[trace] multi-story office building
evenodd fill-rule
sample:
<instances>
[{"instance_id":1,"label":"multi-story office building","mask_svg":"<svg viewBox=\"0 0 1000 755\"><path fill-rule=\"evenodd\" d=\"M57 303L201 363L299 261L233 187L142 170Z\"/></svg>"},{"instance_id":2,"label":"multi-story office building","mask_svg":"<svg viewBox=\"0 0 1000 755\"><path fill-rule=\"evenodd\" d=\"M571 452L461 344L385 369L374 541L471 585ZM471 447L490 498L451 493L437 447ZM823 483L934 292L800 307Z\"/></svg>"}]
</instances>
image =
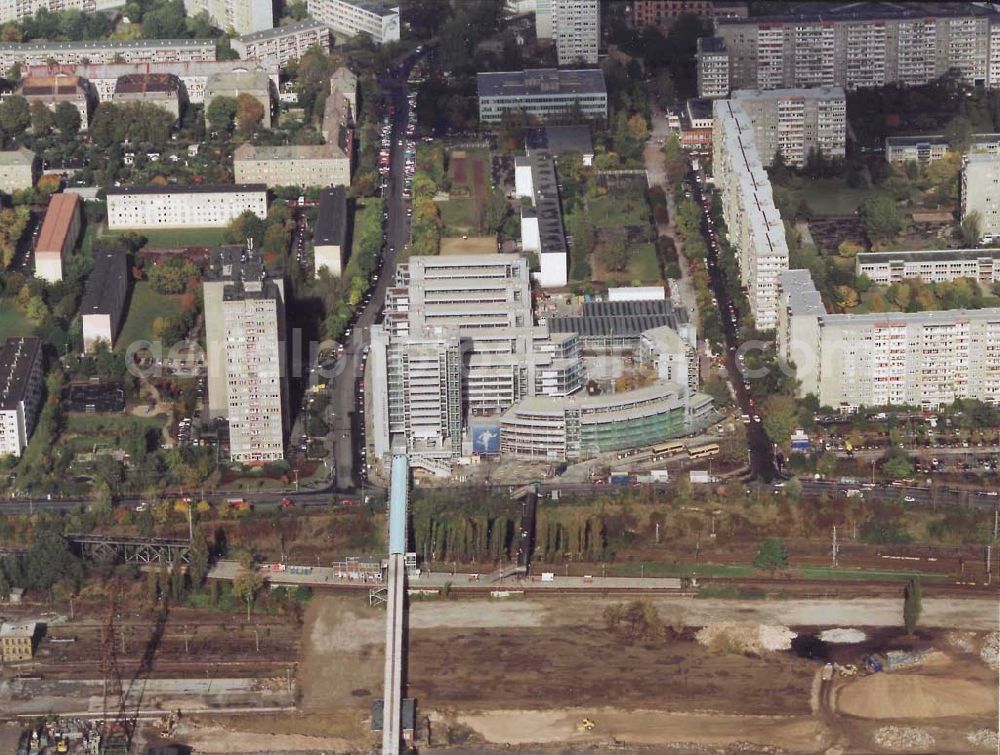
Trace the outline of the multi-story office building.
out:
<instances>
[{"instance_id":1,"label":"multi-story office building","mask_svg":"<svg viewBox=\"0 0 1000 755\"><path fill-rule=\"evenodd\" d=\"M40 102L53 111L60 103L67 102L77 108L81 119L80 130L85 132L88 128L93 101L88 83L75 76L67 77L40 77L23 79L17 91L31 104Z\"/></svg>"},{"instance_id":2,"label":"multi-story office building","mask_svg":"<svg viewBox=\"0 0 1000 755\"><path fill-rule=\"evenodd\" d=\"M937 4L930 10L915 4L884 3L853 3L806 8L800 13L743 19L715 19L716 35L722 39L730 58L730 89L841 86L848 90L897 83L912 86L926 83L956 69L966 83L994 88L1000 86L1000 32L1000 15L985 4L963 3Z\"/></svg>"},{"instance_id":3,"label":"multi-story office building","mask_svg":"<svg viewBox=\"0 0 1000 755\"><path fill-rule=\"evenodd\" d=\"M330 30L326 24L309 19L248 34L232 39L231 46L244 60L254 60L276 65L283 68L290 62L299 59L309 48L316 47L328 53L330 49Z\"/></svg>"},{"instance_id":4,"label":"multi-story office building","mask_svg":"<svg viewBox=\"0 0 1000 755\"><path fill-rule=\"evenodd\" d=\"M738 103L749 118L753 128L758 154L766 164L770 164L778 150L789 165L800 166L805 164L810 152L817 151L827 158L843 159L845 155L847 118L845 93L841 87L819 87L806 89L740 90L732 93L731 98L734 103Z\"/></svg>"},{"instance_id":5,"label":"multi-story office building","mask_svg":"<svg viewBox=\"0 0 1000 755\"><path fill-rule=\"evenodd\" d=\"M0 23L17 22L30 18L38 11L43 10L52 13L57 13L68 10L78 10L85 14L89 14L119 8L126 3L121 0L1 0L0 5Z\"/></svg>"},{"instance_id":6,"label":"multi-story office building","mask_svg":"<svg viewBox=\"0 0 1000 755\"><path fill-rule=\"evenodd\" d=\"M552 6L553 0L536 0L535 7L535 24L536 38L540 40L549 40L553 38L553 23Z\"/></svg>"},{"instance_id":7,"label":"multi-story office building","mask_svg":"<svg viewBox=\"0 0 1000 755\"><path fill-rule=\"evenodd\" d=\"M979 214L981 225L981 232L984 237L992 239L1000 236L1000 154L972 153L965 157L961 179L961 217L964 218L974 212Z\"/></svg>"},{"instance_id":8,"label":"multi-story office building","mask_svg":"<svg viewBox=\"0 0 1000 755\"><path fill-rule=\"evenodd\" d=\"M631 0L629 21L634 28L655 27L666 34L677 18L683 15L694 15L703 19L713 20L719 18L736 18L745 19L748 15L748 4L739 0Z\"/></svg>"},{"instance_id":9,"label":"multi-story office building","mask_svg":"<svg viewBox=\"0 0 1000 755\"><path fill-rule=\"evenodd\" d=\"M782 275L778 339L779 355L795 365L801 395L816 394L820 404L844 411L895 404L906 404L931 409L964 397L1000 404L1000 309L956 310L911 313L845 314L826 314L807 270L791 270Z\"/></svg>"},{"instance_id":10,"label":"multi-story office building","mask_svg":"<svg viewBox=\"0 0 1000 755\"><path fill-rule=\"evenodd\" d=\"M340 277L347 253L346 243L347 235L347 203L346 190L342 185L338 187L323 189L320 194L317 218L314 231L314 272L318 275L320 269L325 267L332 277Z\"/></svg>"},{"instance_id":11,"label":"multi-story office building","mask_svg":"<svg viewBox=\"0 0 1000 755\"><path fill-rule=\"evenodd\" d=\"M135 40L97 40L73 42L34 42L20 43L8 42L0 43L0 68L6 71L16 64L23 66L46 65L133 63L171 63L216 61L216 45L214 39L175 39L171 40L139 39Z\"/></svg>"},{"instance_id":12,"label":"multi-story office building","mask_svg":"<svg viewBox=\"0 0 1000 755\"><path fill-rule=\"evenodd\" d=\"M0 151L0 192L8 194L32 188L34 184L38 170L38 162L34 152L22 146L14 150Z\"/></svg>"},{"instance_id":13,"label":"multi-story office building","mask_svg":"<svg viewBox=\"0 0 1000 755\"><path fill-rule=\"evenodd\" d=\"M377 45L400 40L400 7L366 0L308 0L307 7L309 15L316 20L326 25L336 34L342 37L352 37L362 33L370 36Z\"/></svg>"},{"instance_id":14,"label":"multi-story office building","mask_svg":"<svg viewBox=\"0 0 1000 755\"><path fill-rule=\"evenodd\" d=\"M597 65L600 40L600 9L598 0L551 0L552 27L553 35L556 44L557 58L559 66L578 65Z\"/></svg>"},{"instance_id":15,"label":"multi-story office building","mask_svg":"<svg viewBox=\"0 0 1000 755\"><path fill-rule=\"evenodd\" d=\"M238 183L245 184L261 183L270 188L282 186L336 186L349 185L351 157L334 144L314 145L292 145L264 146L246 142L236 149L233 156L235 178Z\"/></svg>"},{"instance_id":16,"label":"multi-story office building","mask_svg":"<svg viewBox=\"0 0 1000 755\"><path fill-rule=\"evenodd\" d=\"M187 15L192 16L204 11L217 27L227 32L232 31L239 35L244 35L271 29L274 25L273 7L271 0L184 0L184 5Z\"/></svg>"},{"instance_id":17,"label":"multi-story office building","mask_svg":"<svg viewBox=\"0 0 1000 755\"><path fill-rule=\"evenodd\" d=\"M48 76L77 76L89 82L91 88L96 94L98 102L111 102L116 92L117 82L124 76L176 76L182 84L181 94L184 101L194 104L204 104L206 82L212 74L253 71L267 73L276 90L279 82L279 71L276 63L269 63L213 60L166 63L117 63L103 64L67 63L59 65L40 64L28 66L23 72L27 77Z\"/></svg>"},{"instance_id":18,"label":"multi-story office building","mask_svg":"<svg viewBox=\"0 0 1000 755\"><path fill-rule=\"evenodd\" d=\"M874 284L887 285L909 278L917 278L930 283L950 281L960 278L967 278L991 285L1000 281L1000 249L962 249L899 251L860 253L855 258L857 275L866 275Z\"/></svg>"},{"instance_id":19,"label":"multi-story office building","mask_svg":"<svg viewBox=\"0 0 1000 755\"><path fill-rule=\"evenodd\" d=\"M0 351L0 456L7 455L19 457L29 441L37 420L42 395L43 377L41 340L36 337L8 337Z\"/></svg>"},{"instance_id":20,"label":"multi-story office building","mask_svg":"<svg viewBox=\"0 0 1000 755\"><path fill-rule=\"evenodd\" d=\"M603 72L599 69L564 70L550 69L533 69L517 72L478 73L477 80L480 122L485 123L501 123L504 113L511 111L522 111L531 118L540 121L553 121L606 120L608 112L607 91Z\"/></svg>"},{"instance_id":21,"label":"multi-story office building","mask_svg":"<svg viewBox=\"0 0 1000 755\"><path fill-rule=\"evenodd\" d=\"M771 185L757 148L755 129L739 101L717 99L714 103L713 166L715 184L720 192L724 216L728 229L729 239L736 251L742 282L748 293L751 310L757 329L770 330L776 326L778 275L788 267L788 250L783 222L773 200Z\"/></svg>"},{"instance_id":22,"label":"multi-story office building","mask_svg":"<svg viewBox=\"0 0 1000 755\"><path fill-rule=\"evenodd\" d=\"M572 334L550 336L547 327L533 324L529 272L526 260L518 255L494 255L418 256L397 267L395 284L387 290L384 323L372 328L372 365L376 456L381 456L398 442L404 442L411 451L433 457L451 457L461 452L462 416L496 417L519 399L535 395L567 396L581 388L583 369L579 356L579 340ZM433 409L419 407L424 429L404 432L415 410L408 404L416 383L400 374L412 358L425 376L436 369L441 370L425 391L438 397ZM455 354L462 369L455 373L458 382L442 382L451 372ZM409 387L393 393L392 382ZM384 397L397 396L395 403Z\"/></svg>"},{"instance_id":23,"label":"multi-story office building","mask_svg":"<svg viewBox=\"0 0 1000 755\"><path fill-rule=\"evenodd\" d=\"M723 98L728 96L730 88L729 55L723 40L717 37L698 38L696 57L697 83L699 97L706 98Z\"/></svg>"},{"instance_id":24,"label":"multi-story office building","mask_svg":"<svg viewBox=\"0 0 1000 755\"><path fill-rule=\"evenodd\" d=\"M284 457L285 419L288 415L285 340L285 292L282 278L266 270L258 253L239 246L218 248L213 255L204 282L205 329L208 363L208 401L210 418L222 417L228 420L232 461L255 463L278 460Z\"/></svg>"},{"instance_id":25,"label":"multi-story office building","mask_svg":"<svg viewBox=\"0 0 1000 755\"><path fill-rule=\"evenodd\" d=\"M187 185L115 187L106 190L108 225L109 230L126 229L201 227L223 227L248 210L263 219L267 213L267 187L263 184L233 184L229 185Z\"/></svg>"},{"instance_id":26,"label":"multi-story office building","mask_svg":"<svg viewBox=\"0 0 1000 755\"><path fill-rule=\"evenodd\" d=\"M112 98L113 102L120 104L135 102L154 105L171 114L175 120L179 120L185 105L182 82L176 75L170 74L125 74L117 80Z\"/></svg>"},{"instance_id":27,"label":"multi-story office building","mask_svg":"<svg viewBox=\"0 0 1000 755\"><path fill-rule=\"evenodd\" d=\"M932 135L887 137L885 141L885 157L889 163L902 163L913 161L926 164L944 158L949 153L949 144L945 135ZM972 153L1000 154L1000 134L981 133L974 135L969 150Z\"/></svg>"},{"instance_id":28,"label":"multi-story office building","mask_svg":"<svg viewBox=\"0 0 1000 755\"><path fill-rule=\"evenodd\" d=\"M63 262L68 258L80 235L81 221L80 197L75 194L62 192L53 195L50 200L35 248L35 276L52 283L63 280Z\"/></svg>"},{"instance_id":29,"label":"multi-story office building","mask_svg":"<svg viewBox=\"0 0 1000 755\"><path fill-rule=\"evenodd\" d=\"M220 97L236 98L241 95L249 95L255 98L261 105L263 109L263 118L261 122L261 127L268 130L271 126L273 89L270 77L265 72L254 70L236 70L229 72L212 74L206 81L204 98L206 115L213 99Z\"/></svg>"},{"instance_id":30,"label":"multi-story office building","mask_svg":"<svg viewBox=\"0 0 1000 755\"><path fill-rule=\"evenodd\" d=\"M554 159L547 152L537 152L526 156L515 156L515 183L517 197L532 199L532 207L521 207L521 228L522 250L538 254L540 271L536 277L542 287L558 288L566 286L568 279L568 250L565 235Z\"/></svg>"},{"instance_id":31,"label":"multi-story office building","mask_svg":"<svg viewBox=\"0 0 1000 755\"><path fill-rule=\"evenodd\" d=\"M99 341L105 343L109 348L113 347L123 321L129 286L129 270L126 255L116 251L102 251L95 254L92 271L88 278L80 308L85 352L92 353Z\"/></svg>"}]
</instances>

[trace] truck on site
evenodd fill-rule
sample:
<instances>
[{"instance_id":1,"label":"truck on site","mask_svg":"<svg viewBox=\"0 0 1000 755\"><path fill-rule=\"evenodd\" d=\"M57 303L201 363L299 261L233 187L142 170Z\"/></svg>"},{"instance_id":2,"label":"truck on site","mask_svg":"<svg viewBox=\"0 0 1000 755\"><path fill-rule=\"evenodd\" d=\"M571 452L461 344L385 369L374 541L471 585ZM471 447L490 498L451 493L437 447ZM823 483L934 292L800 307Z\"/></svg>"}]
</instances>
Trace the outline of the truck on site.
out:
<instances>
[{"instance_id":1,"label":"truck on site","mask_svg":"<svg viewBox=\"0 0 1000 755\"><path fill-rule=\"evenodd\" d=\"M244 499L240 498L233 498L231 499L227 499L227 508L232 511L239 511L237 512L249 511L253 509L253 505Z\"/></svg>"},{"instance_id":2,"label":"truck on site","mask_svg":"<svg viewBox=\"0 0 1000 755\"><path fill-rule=\"evenodd\" d=\"M628 486L630 481L630 477L628 473L611 473L608 480L609 485L620 486Z\"/></svg>"},{"instance_id":3,"label":"truck on site","mask_svg":"<svg viewBox=\"0 0 1000 755\"><path fill-rule=\"evenodd\" d=\"M690 482L693 484L707 484L711 482L710 476L707 470L690 470Z\"/></svg>"}]
</instances>

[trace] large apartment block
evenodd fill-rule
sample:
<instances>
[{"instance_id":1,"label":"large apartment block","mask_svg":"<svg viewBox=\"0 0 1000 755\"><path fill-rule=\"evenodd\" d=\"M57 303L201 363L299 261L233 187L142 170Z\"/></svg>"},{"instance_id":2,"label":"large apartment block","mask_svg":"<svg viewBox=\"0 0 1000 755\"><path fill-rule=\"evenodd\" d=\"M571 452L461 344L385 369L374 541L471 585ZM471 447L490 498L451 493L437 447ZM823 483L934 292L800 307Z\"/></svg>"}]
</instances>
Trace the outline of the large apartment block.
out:
<instances>
[{"instance_id":1,"label":"large apartment block","mask_svg":"<svg viewBox=\"0 0 1000 755\"><path fill-rule=\"evenodd\" d=\"M35 337L9 337L0 350L0 456L7 455L19 457L26 446L37 421L42 394L43 378L41 339Z\"/></svg>"},{"instance_id":2,"label":"large apartment block","mask_svg":"<svg viewBox=\"0 0 1000 755\"><path fill-rule=\"evenodd\" d=\"M911 86L927 83L955 68L966 82L979 86L1000 87L1000 15L985 4L962 3L936 4L928 10L917 4L887 3L849 3L778 16L743 19L716 19L715 32L729 54L730 90L750 88L765 89L824 86L839 86L848 90L897 83Z\"/></svg>"},{"instance_id":3,"label":"large apartment block","mask_svg":"<svg viewBox=\"0 0 1000 755\"><path fill-rule=\"evenodd\" d=\"M537 277L540 286L548 288L559 288L567 285L569 258L554 159L548 152L539 152L525 156L515 156L515 190L518 197L531 199L532 203L530 207L521 206L521 228L522 250L538 254L540 270Z\"/></svg>"},{"instance_id":4,"label":"large apartment block","mask_svg":"<svg viewBox=\"0 0 1000 755\"><path fill-rule=\"evenodd\" d=\"M109 230L126 229L202 227L223 227L248 210L263 219L267 213L267 187L263 184L233 184L229 185L197 185L141 186L110 188L106 191L108 226Z\"/></svg>"},{"instance_id":5,"label":"large apartment block","mask_svg":"<svg viewBox=\"0 0 1000 755\"><path fill-rule=\"evenodd\" d=\"M600 69L563 70L555 69L534 69L517 72L477 73L477 82L480 122L496 124L501 123L505 112L522 111L531 118L540 121L553 121L606 120L608 113L607 89L603 73Z\"/></svg>"},{"instance_id":6,"label":"large apartment block","mask_svg":"<svg viewBox=\"0 0 1000 755\"><path fill-rule=\"evenodd\" d=\"M818 151L825 157L841 159L845 156L847 119L845 91L839 87L820 87L808 89L740 90L732 93L732 101L739 104L750 119L754 132L758 153L765 164L769 164L779 150L788 165L803 166L811 152Z\"/></svg>"},{"instance_id":7,"label":"large apartment block","mask_svg":"<svg viewBox=\"0 0 1000 755\"><path fill-rule=\"evenodd\" d=\"M891 163L902 163L913 161L924 164L936 161L946 156L949 151L949 142L943 134L935 135L886 137L885 143L885 159ZM1000 154L1000 134L990 133L974 134L969 151L975 153Z\"/></svg>"},{"instance_id":8,"label":"large apartment block","mask_svg":"<svg viewBox=\"0 0 1000 755\"><path fill-rule=\"evenodd\" d=\"M905 404L932 409L966 397L1000 404L1000 309L958 310L910 313L826 314L807 270L790 270L781 275L781 301L778 332L778 351L783 358L795 364L801 395L816 394L820 404L844 411L895 404Z\"/></svg>"},{"instance_id":9,"label":"large apartment block","mask_svg":"<svg viewBox=\"0 0 1000 755\"><path fill-rule=\"evenodd\" d=\"M311 17L327 26L336 34L342 37L351 37L361 34L368 34L377 45L400 40L400 16L399 7L367 0L308 0L307 5L308 12Z\"/></svg>"},{"instance_id":10,"label":"large apartment block","mask_svg":"<svg viewBox=\"0 0 1000 755\"><path fill-rule=\"evenodd\" d=\"M1000 154L972 153L965 157L961 179L961 217L965 217L974 212L978 213L981 221L981 232L984 237L994 238L1000 236Z\"/></svg>"},{"instance_id":11,"label":"large apartment block","mask_svg":"<svg viewBox=\"0 0 1000 755\"><path fill-rule=\"evenodd\" d=\"M184 0L185 10L190 17L205 11L215 25L225 32L230 30L240 35L248 34L269 29L274 26L273 6L271 0Z\"/></svg>"},{"instance_id":12,"label":"large apartment block","mask_svg":"<svg viewBox=\"0 0 1000 755\"><path fill-rule=\"evenodd\" d=\"M63 277L63 264L69 257L79 237L81 229L81 204L79 195L65 192L61 192L52 196L47 208L35 249L35 275L50 283L61 281Z\"/></svg>"},{"instance_id":13,"label":"large apartment block","mask_svg":"<svg viewBox=\"0 0 1000 755\"><path fill-rule=\"evenodd\" d=\"M748 293L751 310L758 330L771 330L777 325L777 280L780 273L788 268L789 255L782 218L774 204L771 185L757 147L757 136L752 122L738 100L716 100L714 104L713 149L713 167L715 184L720 193L730 241L736 251L742 282Z\"/></svg>"},{"instance_id":14,"label":"large apartment block","mask_svg":"<svg viewBox=\"0 0 1000 755\"><path fill-rule=\"evenodd\" d=\"M246 142L236 149L233 156L235 181L245 184L260 183L272 188L282 186L341 186L350 184L351 157L334 144L260 146Z\"/></svg>"},{"instance_id":15,"label":"large apartment block","mask_svg":"<svg viewBox=\"0 0 1000 755\"><path fill-rule=\"evenodd\" d=\"M125 4L122 0L0 0L0 23L19 22L32 17L36 12L43 10L53 13L69 10L78 10L87 14L91 14L120 7Z\"/></svg>"},{"instance_id":16,"label":"large apartment block","mask_svg":"<svg viewBox=\"0 0 1000 755\"><path fill-rule=\"evenodd\" d=\"M32 42L22 43L6 42L0 43L0 68L7 70L17 63L23 66L40 65L135 63L175 63L216 61L216 46L214 40L192 39L156 40L139 39L135 40L97 40L73 42Z\"/></svg>"},{"instance_id":17,"label":"large apartment block","mask_svg":"<svg viewBox=\"0 0 1000 755\"><path fill-rule=\"evenodd\" d=\"M562 66L575 65L596 65L598 61L598 54L600 42L600 9L598 0L551 0L551 7L553 34L556 46L558 64Z\"/></svg>"},{"instance_id":18,"label":"large apartment block","mask_svg":"<svg viewBox=\"0 0 1000 755\"><path fill-rule=\"evenodd\" d=\"M299 59L310 47L317 47L328 54L330 47L330 31L328 25L309 19L248 34L232 39L231 46L244 60L252 60L266 62L284 68L289 62Z\"/></svg>"},{"instance_id":19,"label":"large apartment block","mask_svg":"<svg viewBox=\"0 0 1000 755\"><path fill-rule=\"evenodd\" d=\"M94 255L93 267L87 281L80 308L84 348L86 353L93 353L99 342L103 342L108 348L112 348L122 325L130 282L129 266L126 255L118 251L102 251Z\"/></svg>"},{"instance_id":20,"label":"large apartment block","mask_svg":"<svg viewBox=\"0 0 1000 755\"><path fill-rule=\"evenodd\" d=\"M694 15L704 19L729 18L746 18L748 14L748 3L740 0L631 0L629 21L634 28L654 27L666 34L675 21L682 15Z\"/></svg>"},{"instance_id":21,"label":"large apartment block","mask_svg":"<svg viewBox=\"0 0 1000 755\"><path fill-rule=\"evenodd\" d=\"M706 98L723 98L728 96L730 90L729 55L723 40L717 37L704 37L698 39L696 57L697 84L699 97Z\"/></svg>"},{"instance_id":22,"label":"large apartment block","mask_svg":"<svg viewBox=\"0 0 1000 755\"><path fill-rule=\"evenodd\" d=\"M99 102L112 101L116 91L117 83L123 76L176 76L183 84L183 98L191 104L204 104L207 79L214 74L253 71L266 73L271 80L276 91L279 83L279 71L276 63L229 61L216 61L212 60L165 63L112 63L106 64L86 63L44 64L32 65L21 71L26 77L61 76L76 76L89 82L91 88L96 94Z\"/></svg>"},{"instance_id":23,"label":"large apartment block","mask_svg":"<svg viewBox=\"0 0 1000 755\"><path fill-rule=\"evenodd\" d=\"M208 365L208 401L210 418L222 417L228 420L231 460L245 463L258 463L282 459L284 455L285 419L288 415L285 340L285 297L283 280L265 269L258 253L239 246L218 248L213 255L203 284Z\"/></svg>"},{"instance_id":24,"label":"large apartment block","mask_svg":"<svg viewBox=\"0 0 1000 755\"><path fill-rule=\"evenodd\" d=\"M7 194L12 194L16 191L22 191L33 187L38 171L38 161L34 152L22 146L14 150L0 151L0 191Z\"/></svg>"},{"instance_id":25,"label":"large apartment block","mask_svg":"<svg viewBox=\"0 0 1000 755\"><path fill-rule=\"evenodd\" d=\"M855 256L856 275L866 275L874 284L887 285L909 278L917 278L930 283L950 281L960 278L967 278L979 281L989 286L1000 281L1000 249L985 248L981 249L962 249L899 251L861 253Z\"/></svg>"}]
</instances>

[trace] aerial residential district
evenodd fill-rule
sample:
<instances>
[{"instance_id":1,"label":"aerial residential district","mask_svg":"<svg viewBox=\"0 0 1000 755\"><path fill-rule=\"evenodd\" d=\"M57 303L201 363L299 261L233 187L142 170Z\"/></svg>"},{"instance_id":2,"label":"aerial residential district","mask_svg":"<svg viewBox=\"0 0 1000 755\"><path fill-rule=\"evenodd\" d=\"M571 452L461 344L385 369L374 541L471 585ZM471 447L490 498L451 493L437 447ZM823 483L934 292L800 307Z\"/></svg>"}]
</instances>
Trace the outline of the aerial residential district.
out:
<instances>
[{"instance_id":1,"label":"aerial residential district","mask_svg":"<svg viewBox=\"0 0 1000 755\"><path fill-rule=\"evenodd\" d=\"M0 0L0 754L449 754L999 753L1000 479L1000 3L599 0Z\"/></svg>"}]
</instances>

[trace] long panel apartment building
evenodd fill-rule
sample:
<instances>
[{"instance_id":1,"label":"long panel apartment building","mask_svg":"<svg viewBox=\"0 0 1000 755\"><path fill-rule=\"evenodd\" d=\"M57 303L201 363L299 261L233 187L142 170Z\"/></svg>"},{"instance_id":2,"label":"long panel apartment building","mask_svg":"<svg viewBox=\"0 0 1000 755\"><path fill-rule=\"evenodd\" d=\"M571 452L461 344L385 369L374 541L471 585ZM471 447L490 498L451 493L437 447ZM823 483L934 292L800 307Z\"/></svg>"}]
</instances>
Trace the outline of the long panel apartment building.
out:
<instances>
[{"instance_id":1,"label":"long panel apartment building","mask_svg":"<svg viewBox=\"0 0 1000 755\"><path fill-rule=\"evenodd\" d=\"M964 249L897 251L860 253L855 256L856 275L866 275L874 284L887 285L910 278L919 278L925 282L932 283L951 281L961 278L968 278L991 286L1000 280L1000 249L992 248Z\"/></svg>"},{"instance_id":2,"label":"long panel apartment building","mask_svg":"<svg viewBox=\"0 0 1000 755\"><path fill-rule=\"evenodd\" d=\"M845 155L847 118L845 91L839 87L819 87L809 89L741 90L732 93L731 101L738 103L749 118L753 128L758 155L766 165L770 164L779 150L788 165L803 166L811 152L815 151L827 158L843 159Z\"/></svg>"},{"instance_id":3,"label":"long panel apartment building","mask_svg":"<svg viewBox=\"0 0 1000 755\"><path fill-rule=\"evenodd\" d=\"M750 119L738 101L717 99L714 103L713 158L714 182L721 196L724 217L728 228L730 242L735 249L743 285L747 289L751 310L757 329L770 330L777 325L777 282L779 274L788 268L789 255L783 221L774 203L771 185L757 148L755 130Z\"/></svg>"},{"instance_id":4,"label":"long panel apartment building","mask_svg":"<svg viewBox=\"0 0 1000 755\"><path fill-rule=\"evenodd\" d=\"M400 11L397 5L366 0L308 0L307 5L308 12L311 17L327 26L336 34L342 37L353 37L359 34L365 34L371 37L375 44L383 44L400 40Z\"/></svg>"},{"instance_id":5,"label":"long panel apartment building","mask_svg":"<svg viewBox=\"0 0 1000 755\"><path fill-rule=\"evenodd\" d=\"M743 19L715 19L715 33L729 55L730 89L838 86L851 90L897 83L909 86L924 84L954 69L969 85L1000 87L1000 16L985 3L936 3L931 10L916 4L879 2L805 7L801 13Z\"/></svg>"},{"instance_id":6,"label":"long panel apartment building","mask_svg":"<svg viewBox=\"0 0 1000 755\"><path fill-rule=\"evenodd\" d=\"M781 275L781 300L777 343L780 356L795 365L801 395L815 394L821 405L844 411L898 404L935 408L965 397L1000 404L1000 309L956 310L911 313L827 314L808 270L789 270Z\"/></svg>"},{"instance_id":7,"label":"long panel apartment building","mask_svg":"<svg viewBox=\"0 0 1000 755\"><path fill-rule=\"evenodd\" d=\"M97 40L73 42L34 42L20 43L8 42L0 43L0 67L6 70L16 64L24 66L39 65L132 63L177 63L198 61L203 62L216 60L215 40L189 39L162 40L150 39L133 40Z\"/></svg>"},{"instance_id":8,"label":"long panel apartment building","mask_svg":"<svg viewBox=\"0 0 1000 755\"><path fill-rule=\"evenodd\" d=\"M0 350L0 456L7 455L19 457L27 445L36 424L40 408L43 383L42 351L41 340L36 337L8 337Z\"/></svg>"},{"instance_id":9,"label":"long panel apartment building","mask_svg":"<svg viewBox=\"0 0 1000 755\"><path fill-rule=\"evenodd\" d=\"M199 227L223 227L248 210L263 219L267 213L267 187L262 184L232 184L228 185L190 185L117 187L107 189L107 206L108 226L109 230Z\"/></svg>"},{"instance_id":10,"label":"long panel apartment building","mask_svg":"<svg viewBox=\"0 0 1000 755\"><path fill-rule=\"evenodd\" d=\"M222 417L228 420L231 460L245 463L259 463L283 459L286 430L285 419L288 415L285 340L285 292L282 278L266 270L258 253L238 245L218 248L213 255L203 284L208 368L208 405L210 418Z\"/></svg>"},{"instance_id":11,"label":"long panel apartment building","mask_svg":"<svg viewBox=\"0 0 1000 755\"><path fill-rule=\"evenodd\" d=\"M309 19L248 34L232 39L231 46L243 59L264 62L284 68L289 62L299 59L309 48L316 47L328 53L330 49L330 29L326 24Z\"/></svg>"},{"instance_id":12,"label":"long panel apartment building","mask_svg":"<svg viewBox=\"0 0 1000 755\"><path fill-rule=\"evenodd\" d=\"M42 10L52 13L69 10L78 10L85 14L89 14L119 8L125 4L122 0L1 0L0 5L0 23L19 22L34 16L38 11Z\"/></svg>"},{"instance_id":13,"label":"long panel apartment building","mask_svg":"<svg viewBox=\"0 0 1000 755\"><path fill-rule=\"evenodd\" d=\"M128 263L125 253L109 250L99 252L94 255L93 267L87 281L80 307L84 348L86 353L93 353L99 343L103 342L109 349L114 346L124 318L130 280Z\"/></svg>"},{"instance_id":14,"label":"long panel apartment building","mask_svg":"<svg viewBox=\"0 0 1000 755\"><path fill-rule=\"evenodd\" d=\"M1000 237L1000 155L981 152L965 155L961 178L961 217L964 218L973 213L978 214L980 222L980 232L986 239L995 239Z\"/></svg>"},{"instance_id":15,"label":"long panel apartment building","mask_svg":"<svg viewBox=\"0 0 1000 755\"><path fill-rule=\"evenodd\" d=\"M505 112L523 111L528 117L542 122L579 119L606 120L608 113L607 89L603 73L600 69L563 70L559 69L532 69L518 72L490 72L477 74L477 83L480 122L485 123L500 123Z\"/></svg>"},{"instance_id":16,"label":"long panel apartment building","mask_svg":"<svg viewBox=\"0 0 1000 755\"><path fill-rule=\"evenodd\" d=\"M949 142L943 134L934 135L906 136L887 137L885 141L885 160L891 163L904 163L910 161L926 164L944 158L950 151ZM973 134L969 150L972 153L1000 154L1000 134L992 133Z\"/></svg>"}]
</instances>

